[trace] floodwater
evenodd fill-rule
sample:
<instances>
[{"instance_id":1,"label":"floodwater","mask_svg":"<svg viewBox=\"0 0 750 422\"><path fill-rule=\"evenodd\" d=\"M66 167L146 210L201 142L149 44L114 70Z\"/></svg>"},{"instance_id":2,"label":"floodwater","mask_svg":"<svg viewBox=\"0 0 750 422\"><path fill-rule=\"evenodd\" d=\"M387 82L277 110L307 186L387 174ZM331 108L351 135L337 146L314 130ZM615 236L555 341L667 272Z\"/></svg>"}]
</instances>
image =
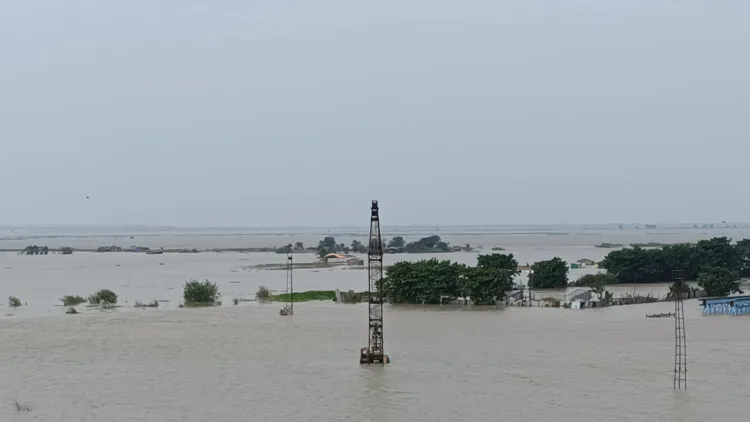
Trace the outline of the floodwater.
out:
<instances>
[{"instance_id":1,"label":"floodwater","mask_svg":"<svg viewBox=\"0 0 750 422\"><path fill-rule=\"evenodd\" d=\"M0 253L0 294L17 296L29 305L12 310L3 304L0 314L0 421L452 421L543 420L570 421L743 421L750 394L747 375L750 371L749 317L701 317L698 301L686 301L689 391L672 390L674 320L645 318L645 314L673 311L671 303L579 310L535 308L480 309L461 306L387 306L385 313L385 347L393 362L387 367L358 365L358 349L367 343L366 306L329 303L299 303L292 318L278 316L280 305L246 302L233 307L231 298L252 295L260 284L283 290L285 272L247 270L255 264L284 261L284 256L269 254L88 254L29 256ZM340 269L294 272L297 289L366 289L365 271ZM189 278L217 280L225 299L221 308L178 309L182 283ZM511 250L522 263L558 255L565 259L600 258L608 251L581 244L567 246L556 244L518 245ZM64 315L57 299L66 294L87 295L101 288L112 288L128 306L111 310L87 310L79 315ZM132 309L133 301L168 300L158 309ZM459 253L439 256L472 264L477 254ZM32 411L17 412L15 401ZM300 262L314 258L300 254L295 258ZM664 286L640 286L636 289L660 289Z\"/></svg>"},{"instance_id":2,"label":"floodwater","mask_svg":"<svg viewBox=\"0 0 750 422\"><path fill-rule=\"evenodd\" d=\"M687 303L689 391L674 392L672 388L673 319L644 319L644 312L670 311L671 303L580 311L534 308L477 311L460 308L387 307L385 315L385 346L393 362L388 366L359 367L358 348L366 343L366 306L325 303L299 303L293 317L279 317L277 305L252 305L227 308L88 313L50 318L2 319L0 350L0 420L6 421L312 421L495 421L499 420L694 421L716 420L743 421L750 393L747 374L750 369L748 319L740 317L700 317L695 300ZM14 400L31 408L31 412L16 412Z\"/></svg>"}]
</instances>

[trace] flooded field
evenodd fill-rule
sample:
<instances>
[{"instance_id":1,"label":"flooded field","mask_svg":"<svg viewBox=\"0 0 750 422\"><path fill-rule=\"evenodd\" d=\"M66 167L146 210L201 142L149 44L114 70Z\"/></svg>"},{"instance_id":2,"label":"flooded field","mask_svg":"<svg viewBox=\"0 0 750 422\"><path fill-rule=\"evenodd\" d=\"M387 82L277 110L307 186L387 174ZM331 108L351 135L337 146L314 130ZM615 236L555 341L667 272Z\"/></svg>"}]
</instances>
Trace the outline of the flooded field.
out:
<instances>
[{"instance_id":1,"label":"flooded field","mask_svg":"<svg viewBox=\"0 0 750 422\"><path fill-rule=\"evenodd\" d=\"M141 253L75 253L71 255L56 254L28 256L10 252L0 252L0 293L4 299L12 295L28 305L10 310L5 299L0 302L0 320L11 314L14 318L63 314L61 298L66 295L80 295L85 297L105 287L118 294L120 304L130 308L137 300L144 303L160 300L160 309L176 309L182 300L182 286L187 279L212 280L219 285L224 306L232 306L232 298L252 299L260 285L279 291L285 289L285 271L252 269L255 265L286 262L286 255L271 253L213 253L149 255ZM334 267L332 268L295 270L295 291L336 289L362 291L367 289L367 274L362 268ZM532 261L557 256L573 261L582 256L599 259L607 252L603 248L530 248L518 247L513 250L520 262ZM449 254L411 254L385 255L385 265L404 259L412 260L433 258L453 260L475 266L477 253L453 253ZM624 285L611 288L617 297L622 293L634 293L664 295L668 288L663 285ZM294 262L312 262L316 260L315 254L296 254ZM584 274L595 270L571 270L569 279L574 280ZM561 292L537 291L539 297L559 296ZM519 283L525 283L525 277L519 277Z\"/></svg>"},{"instance_id":2,"label":"flooded field","mask_svg":"<svg viewBox=\"0 0 750 422\"><path fill-rule=\"evenodd\" d=\"M12 310L4 303L0 308L0 363L0 420L7 421L385 421L530 420L663 421L746 420L742 412L750 397L746 374L750 371L748 317L701 317L698 301L686 301L689 391L672 391L674 320L645 318L645 314L673 311L671 302L576 311L559 309L387 306L385 317L385 347L393 362L387 367L359 367L358 351L367 341L366 306L328 303L299 303L292 318L278 316L279 305L244 302L234 307L231 298L252 296L260 285L283 290L285 272L249 270L252 265L284 261L284 255L225 253L174 254L78 253L71 255L23 256L10 252L0 254L0 294L17 296L29 305ZM550 244L524 245L525 241L508 248L522 263L558 256L570 261L582 258L599 259L609 251L584 244L577 238L568 245ZM299 270L295 276L297 289L366 289L366 273L360 269ZM178 309L184 281L193 278L218 281L225 303L219 308ZM81 315L65 315L58 299L69 294L88 295L103 287L116 291L125 307L112 310L88 310ZM618 286L614 292L664 293L664 285ZM477 253L456 253L438 257L474 264ZM136 301L167 300L159 309L133 309ZM397 258L422 259L424 255L389 255L386 264ZM314 256L299 254L298 262L312 261ZM571 280L586 272L574 269ZM31 411L17 411L16 402ZM503 244L514 244L505 236Z\"/></svg>"}]
</instances>

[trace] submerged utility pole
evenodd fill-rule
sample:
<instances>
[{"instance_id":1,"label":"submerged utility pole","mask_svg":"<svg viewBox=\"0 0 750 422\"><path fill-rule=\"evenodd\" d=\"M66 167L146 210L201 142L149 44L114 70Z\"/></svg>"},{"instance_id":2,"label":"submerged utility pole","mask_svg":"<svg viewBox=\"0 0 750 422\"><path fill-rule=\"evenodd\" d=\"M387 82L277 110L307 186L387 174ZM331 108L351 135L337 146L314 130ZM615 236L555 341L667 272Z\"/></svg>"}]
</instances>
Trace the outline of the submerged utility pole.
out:
<instances>
[{"instance_id":1,"label":"submerged utility pole","mask_svg":"<svg viewBox=\"0 0 750 422\"><path fill-rule=\"evenodd\" d=\"M293 315L294 311L293 306L293 272L292 268L293 264L292 253L291 248L287 254L286 291L288 295L288 298L286 302L285 307L280 310L280 315L284 316Z\"/></svg>"},{"instance_id":2,"label":"submerged utility pole","mask_svg":"<svg viewBox=\"0 0 750 422\"><path fill-rule=\"evenodd\" d=\"M680 270L673 270L673 286L675 301L675 356L673 386L674 389L687 389L686 337L683 302L683 298L685 290L684 277L684 271Z\"/></svg>"},{"instance_id":3,"label":"submerged utility pole","mask_svg":"<svg viewBox=\"0 0 750 422\"><path fill-rule=\"evenodd\" d=\"M384 353L383 342L383 291L382 287L383 271L383 248L380 233L379 206L377 201L372 201L371 209L370 230L368 249L368 288L369 292L368 311L368 333L369 339L368 346L360 349L360 364L382 363L381 364L389 363L389 357Z\"/></svg>"}]
</instances>

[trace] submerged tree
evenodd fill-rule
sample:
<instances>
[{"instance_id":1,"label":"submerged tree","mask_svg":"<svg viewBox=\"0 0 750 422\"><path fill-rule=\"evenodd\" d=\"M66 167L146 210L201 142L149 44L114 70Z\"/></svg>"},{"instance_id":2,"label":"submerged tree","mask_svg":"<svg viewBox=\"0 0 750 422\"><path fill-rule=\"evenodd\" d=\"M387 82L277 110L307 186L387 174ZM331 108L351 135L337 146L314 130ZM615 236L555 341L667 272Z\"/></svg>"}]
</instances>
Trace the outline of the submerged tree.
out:
<instances>
[{"instance_id":1,"label":"submerged tree","mask_svg":"<svg viewBox=\"0 0 750 422\"><path fill-rule=\"evenodd\" d=\"M387 276L384 280L385 292L390 301L394 303L437 304L448 302L460 297L469 297L475 305L493 305L505 296L505 292L512 289L514 277L519 273L515 259L510 255L493 254L492 256L479 255L477 267L468 267L464 264L454 263L449 260L430 259L413 262L401 261L386 269Z\"/></svg>"},{"instance_id":2,"label":"submerged tree","mask_svg":"<svg viewBox=\"0 0 750 422\"><path fill-rule=\"evenodd\" d=\"M63 306L74 306L86 302L86 299L81 296L77 295L67 295L69 296L65 296L60 300L63 302Z\"/></svg>"},{"instance_id":3,"label":"submerged tree","mask_svg":"<svg viewBox=\"0 0 750 422\"><path fill-rule=\"evenodd\" d=\"M472 303L476 305L494 305L505 296L505 292L512 289L515 270L493 268L491 267L469 267L465 269L464 274L461 280L461 288L462 296L471 298Z\"/></svg>"},{"instance_id":4,"label":"submerged tree","mask_svg":"<svg viewBox=\"0 0 750 422\"><path fill-rule=\"evenodd\" d=\"M479 255L477 258L477 267L503 269L511 270L515 272L519 272L518 267L518 263L515 259L513 254L502 254L494 253L487 255Z\"/></svg>"},{"instance_id":5,"label":"submerged tree","mask_svg":"<svg viewBox=\"0 0 750 422\"><path fill-rule=\"evenodd\" d=\"M404 248L406 244L403 237L399 236L396 236L389 241L387 245L388 248L393 248L400 249Z\"/></svg>"},{"instance_id":6,"label":"submerged tree","mask_svg":"<svg viewBox=\"0 0 750 422\"><path fill-rule=\"evenodd\" d=\"M190 280L185 283L183 295L186 305L191 304L214 304L220 297L218 285L207 280L200 282L196 280Z\"/></svg>"},{"instance_id":7,"label":"submerged tree","mask_svg":"<svg viewBox=\"0 0 750 422\"><path fill-rule=\"evenodd\" d=\"M118 295L112 291L108 289L103 289L89 296L88 300L90 304L117 304Z\"/></svg>"},{"instance_id":8,"label":"submerged tree","mask_svg":"<svg viewBox=\"0 0 750 422\"><path fill-rule=\"evenodd\" d=\"M387 276L384 280L384 291L391 302L396 303L431 304L439 304L443 301L455 300L461 294L459 286L461 276L465 267L463 264L457 264L447 260L430 259L414 262L403 261L390 266L386 271Z\"/></svg>"},{"instance_id":9,"label":"submerged tree","mask_svg":"<svg viewBox=\"0 0 750 422\"><path fill-rule=\"evenodd\" d=\"M556 257L550 260L536 262L532 265L531 272L529 276L528 284L530 288L541 289L554 289L567 287L568 281L568 264L559 257Z\"/></svg>"},{"instance_id":10,"label":"submerged tree","mask_svg":"<svg viewBox=\"0 0 750 422\"><path fill-rule=\"evenodd\" d=\"M712 296L726 296L735 293L743 293L740 287L740 280L734 273L724 268L709 267L702 270L698 277L698 285L705 290L707 295Z\"/></svg>"}]
</instances>

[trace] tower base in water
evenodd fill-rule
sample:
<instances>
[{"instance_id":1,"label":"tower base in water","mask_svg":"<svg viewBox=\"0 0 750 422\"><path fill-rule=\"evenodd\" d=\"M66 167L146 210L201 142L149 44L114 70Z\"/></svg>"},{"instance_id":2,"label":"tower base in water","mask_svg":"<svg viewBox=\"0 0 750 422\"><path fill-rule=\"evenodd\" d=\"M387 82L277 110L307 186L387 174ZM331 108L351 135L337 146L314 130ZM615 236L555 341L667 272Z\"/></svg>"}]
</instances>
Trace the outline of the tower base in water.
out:
<instances>
[{"instance_id":1,"label":"tower base in water","mask_svg":"<svg viewBox=\"0 0 750 422\"><path fill-rule=\"evenodd\" d=\"M370 364L375 363L386 364L390 362L388 355L380 353L374 352L367 347L363 347L360 351L360 364Z\"/></svg>"}]
</instances>

